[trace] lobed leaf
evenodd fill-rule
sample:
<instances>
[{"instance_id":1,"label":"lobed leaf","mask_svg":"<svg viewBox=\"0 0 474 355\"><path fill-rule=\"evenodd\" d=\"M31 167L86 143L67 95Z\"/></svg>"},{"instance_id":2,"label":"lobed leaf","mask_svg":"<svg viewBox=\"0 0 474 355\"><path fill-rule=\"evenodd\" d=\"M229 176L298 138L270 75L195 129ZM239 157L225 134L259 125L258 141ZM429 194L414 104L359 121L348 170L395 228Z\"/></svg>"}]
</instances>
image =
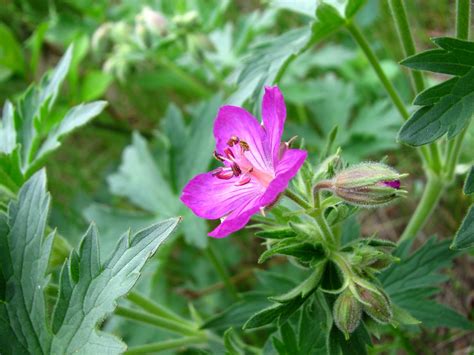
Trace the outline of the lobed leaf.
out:
<instances>
[{"instance_id":1,"label":"lobed leaf","mask_svg":"<svg viewBox=\"0 0 474 355\"><path fill-rule=\"evenodd\" d=\"M470 170L466 179L464 186L464 194L469 195L474 193L474 165L473 165Z\"/></svg>"},{"instance_id":2,"label":"lobed leaf","mask_svg":"<svg viewBox=\"0 0 474 355\"><path fill-rule=\"evenodd\" d=\"M471 206L467 214L464 218L461 225L455 236L451 246L452 249L465 249L474 247L474 205Z\"/></svg>"}]
</instances>

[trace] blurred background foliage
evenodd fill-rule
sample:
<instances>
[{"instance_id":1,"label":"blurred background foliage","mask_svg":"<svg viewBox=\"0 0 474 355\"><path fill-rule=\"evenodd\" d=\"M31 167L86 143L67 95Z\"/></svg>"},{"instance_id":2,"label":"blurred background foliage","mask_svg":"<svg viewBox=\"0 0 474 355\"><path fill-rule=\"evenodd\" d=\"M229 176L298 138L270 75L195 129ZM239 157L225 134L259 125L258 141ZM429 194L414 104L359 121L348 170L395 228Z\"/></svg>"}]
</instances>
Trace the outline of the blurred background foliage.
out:
<instances>
[{"instance_id":1,"label":"blurred background foliage","mask_svg":"<svg viewBox=\"0 0 474 355\"><path fill-rule=\"evenodd\" d=\"M156 0L53 0L0 0L0 102L14 98L57 62L69 44L74 44L71 68L52 115L62 115L69 106L96 99L106 99L110 104L96 120L70 137L48 162L49 184L54 200L51 224L74 246L90 220L96 221L102 234L105 255L121 233L129 227L135 230L158 219L176 215L185 216L179 236L165 246L147 267L139 285L141 291L185 314L190 302L204 320L233 303L232 295L225 290L212 261L216 255L231 269L232 279L239 290L286 289L276 270L294 282L300 278L299 270L276 259L264 265L272 271L255 271L256 260L263 248L249 230L223 240L208 240L208 223L195 217L179 202L180 191L190 177L211 167L213 146L212 125L218 107L223 103L242 104L258 116L262 84L278 81L288 105L288 124L285 133L286 139L296 135L302 139L312 161L323 151L330 133L337 126L336 146L342 146L342 156L350 162L386 159L401 172L411 172L409 183L410 198L395 205L363 216L359 222L364 235L375 233L384 238L397 239L421 192L421 169L414 150L401 146L395 139L401 120L363 54L356 46L347 32L340 31L318 42L290 63L280 78L280 64L305 47L314 9L304 1ZM413 97L408 78L397 62L403 58L386 1L368 0L355 19L369 38L388 76L408 104ZM413 332L398 329L387 332L373 352L403 350L418 354L431 347L436 354L465 347L469 337L465 332L438 328ZM419 51L430 47L429 37L453 34L454 1L416 0L405 2ZM442 293L443 301L472 319L474 272L468 255L455 261L455 267L449 271L451 288ZM469 203L468 198L461 193L462 179L444 197L426 231L425 239L434 234L444 238L453 234ZM115 318L104 326L120 335L130 346L169 337L143 325L130 326L126 321ZM474 128L471 124L458 172L463 174L473 162ZM432 75L428 79L432 85L444 78Z\"/></svg>"}]
</instances>

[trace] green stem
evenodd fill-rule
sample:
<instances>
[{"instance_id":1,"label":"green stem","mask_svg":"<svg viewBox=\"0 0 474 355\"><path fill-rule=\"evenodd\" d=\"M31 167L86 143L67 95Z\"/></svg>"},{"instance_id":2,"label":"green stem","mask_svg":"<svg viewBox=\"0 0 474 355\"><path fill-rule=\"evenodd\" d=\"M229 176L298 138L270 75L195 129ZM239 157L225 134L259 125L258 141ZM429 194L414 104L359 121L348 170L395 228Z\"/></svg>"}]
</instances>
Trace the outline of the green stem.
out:
<instances>
[{"instance_id":1,"label":"green stem","mask_svg":"<svg viewBox=\"0 0 474 355\"><path fill-rule=\"evenodd\" d=\"M396 25L400 41L402 45L404 52L405 57L407 57L415 54L416 52L415 46L409 24L406 11L405 4L403 0L389 0L390 9ZM416 70L410 70L410 75L412 80L412 84L414 89L416 93L423 91L425 87L424 80L421 72Z\"/></svg>"},{"instance_id":2,"label":"green stem","mask_svg":"<svg viewBox=\"0 0 474 355\"><path fill-rule=\"evenodd\" d=\"M456 5L456 37L460 39L467 40L469 39L470 29L471 7L470 0L457 0ZM448 142L445 165L447 178L452 181L454 175L455 167L459 158L463 141L467 130L467 126L457 137Z\"/></svg>"},{"instance_id":3,"label":"green stem","mask_svg":"<svg viewBox=\"0 0 474 355\"><path fill-rule=\"evenodd\" d=\"M201 336L189 336L191 337L186 337L158 342L129 348L124 354L148 354L162 351L166 350L177 349L185 346L206 343L208 338Z\"/></svg>"},{"instance_id":4,"label":"green stem","mask_svg":"<svg viewBox=\"0 0 474 355\"><path fill-rule=\"evenodd\" d=\"M292 190L287 189L285 192L285 195L290 199L300 206L305 209L313 209L313 207L306 201L300 197L296 194L291 191Z\"/></svg>"},{"instance_id":5,"label":"green stem","mask_svg":"<svg viewBox=\"0 0 474 355\"><path fill-rule=\"evenodd\" d=\"M165 318L153 315L122 306L118 306L114 313L119 316L138 322L144 323L158 327L174 333L187 336L203 335L198 329L189 327L189 326L179 322Z\"/></svg>"},{"instance_id":6,"label":"green stem","mask_svg":"<svg viewBox=\"0 0 474 355\"><path fill-rule=\"evenodd\" d=\"M408 120L409 114L401 98L398 94L394 87L385 74L375 54L372 50L366 38L357 26L352 22L346 25L346 27L366 56L368 60L392 101L402 117L404 121ZM431 161L430 152L427 147L423 146L420 150L423 159L430 167L432 166Z\"/></svg>"},{"instance_id":7,"label":"green stem","mask_svg":"<svg viewBox=\"0 0 474 355\"><path fill-rule=\"evenodd\" d=\"M153 314L159 317L167 318L174 321L183 323L192 328L193 323L176 314L174 312L151 300L137 292L131 292L127 295L127 299L134 304L138 306L144 310Z\"/></svg>"},{"instance_id":8,"label":"green stem","mask_svg":"<svg viewBox=\"0 0 474 355\"><path fill-rule=\"evenodd\" d=\"M444 190L444 181L435 175L429 175L427 183L421 199L413 215L403 233L398 243L400 243L406 240L413 240L424 225L436 206Z\"/></svg>"},{"instance_id":9,"label":"green stem","mask_svg":"<svg viewBox=\"0 0 474 355\"><path fill-rule=\"evenodd\" d=\"M469 38L470 27L471 7L470 0L456 0L456 37L463 40L468 40Z\"/></svg>"},{"instance_id":10,"label":"green stem","mask_svg":"<svg viewBox=\"0 0 474 355\"><path fill-rule=\"evenodd\" d=\"M216 254L213 248L212 243L210 243L205 251L208 258L215 268L227 289L231 295L235 300L239 300L240 296L235 286L232 282L228 273L225 266Z\"/></svg>"}]
</instances>

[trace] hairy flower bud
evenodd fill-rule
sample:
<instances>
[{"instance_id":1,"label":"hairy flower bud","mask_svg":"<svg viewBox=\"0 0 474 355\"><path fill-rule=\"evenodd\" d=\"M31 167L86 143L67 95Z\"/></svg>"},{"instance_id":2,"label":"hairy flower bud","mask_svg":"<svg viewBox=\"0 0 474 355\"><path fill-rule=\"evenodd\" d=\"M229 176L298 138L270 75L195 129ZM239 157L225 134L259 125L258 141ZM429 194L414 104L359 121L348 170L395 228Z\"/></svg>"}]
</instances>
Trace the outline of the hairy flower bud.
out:
<instances>
[{"instance_id":1,"label":"hairy flower bud","mask_svg":"<svg viewBox=\"0 0 474 355\"><path fill-rule=\"evenodd\" d=\"M399 260L398 258L384 251L374 247L370 246L364 246L356 249L352 257L354 263L361 267L369 267L376 270L382 270L387 267L393 262Z\"/></svg>"},{"instance_id":2,"label":"hairy flower bud","mask_svg":"<svg viewBox=\"0 0 474 355\"><path fill-rule=\"evenodd\" d=\"M382 163L369 162L353 166L345 169L336 174L333 179L319 182L314 189L328 190L347 202L354 205L366 207L373 207L385 204L393 200L398 197L405 195L406 191L400 189L400 179L406 176L406 174L400 174L392 168Z\"/></svg>"},{"instance_id":3,"label":"hairy flower bud","mask_svg":"<svg viewBox=\"0 0 474 355\"><path fill-rule=\"evenodd\" d=\"M392 319L393 314L392 312L391 303L389 297L382 290L377 288L377 293L376 291L361 287L358 287L357 290L360 298L364 303L362 306L364 312L376 321L383 324L389 323Z\"/></svg>"},{"instance_id":4,"label":"hairy flower bud","mask_svg":"<svg viewBox=\"0 0 474 355\"><path fill-rule=\"evenodd\" d=\"M143 22L145 28L150 32L157 35L164 35L166 32L168 24L166 19L163 14L159 12L154 10L147 6L145 6L137 17L137 22Z\"/></svg>"},{"instance_id":5,"label":"hairy flower bud","mask_svg":"<svg viewBox=\"0 0 474 355\"><path fill-rule=\"evenodd\" d=\"M347 289L339 295L334 304L333 313L333 317L336 325L344 334L347 340L349 338L349 334L353 332L356 329L360 322L362 314L362 309L361 305L358 301L353 295L349 289Z\"/></svg>"}]
</instances>

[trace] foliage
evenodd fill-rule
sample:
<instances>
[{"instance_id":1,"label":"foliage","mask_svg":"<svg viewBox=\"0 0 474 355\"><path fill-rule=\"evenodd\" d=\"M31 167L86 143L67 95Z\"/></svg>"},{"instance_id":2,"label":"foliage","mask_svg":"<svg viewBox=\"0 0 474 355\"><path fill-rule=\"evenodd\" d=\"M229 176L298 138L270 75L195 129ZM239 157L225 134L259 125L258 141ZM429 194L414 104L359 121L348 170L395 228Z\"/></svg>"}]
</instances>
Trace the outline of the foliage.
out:
<instances>
[{"instance_id":1,"label":"foliage","mask_svg":"<svg viewBox=\"0 0 474 355\"><path fill-rule=\"evenodd\" d=\"M7 1L0 9L0 253L0 347L4 353L46 353L339 354L451 352L468 347L474 326L467 301L472 284L470 271L474 241L473 78L474 48L469 36L470 1L458 0L455 5L433 1L422 2L361 0L231 1L212 0L102 1L82 0L49 2ZM289 146L308 151L307 160L282 194L253 216L247 228L222 241L206 237L216 222L199 218L179 200L185 185L196 175L217 168L213 125L221 105L238 105L260 120L264 87L277 85L284 95L286 118L279 159ZM263 135L274 133L264 121ZM447 13L456 13L456 27L452 23ZM227 147L238 148L231 136ZM282 107L271 113L281 118ZM208 199L216 198L210 187Z\"/></svg>"}]
</instances>

